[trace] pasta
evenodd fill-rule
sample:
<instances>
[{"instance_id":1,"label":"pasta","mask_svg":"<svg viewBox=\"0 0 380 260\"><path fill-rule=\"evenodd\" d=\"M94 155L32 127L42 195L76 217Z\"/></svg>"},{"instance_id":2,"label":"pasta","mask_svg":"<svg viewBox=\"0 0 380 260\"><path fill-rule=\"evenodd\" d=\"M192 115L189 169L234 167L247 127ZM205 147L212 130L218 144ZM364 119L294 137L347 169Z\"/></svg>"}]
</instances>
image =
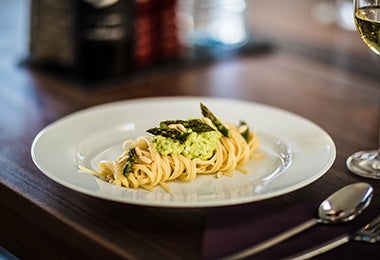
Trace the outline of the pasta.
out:
<instances>
[{"instance_id":1,"label":"pasta","mask_svg":"<svg viewBox=\"0 0 380 260\"><path fill-rule=\"evenodd\" d=\"M242 167L252 158L260 158L263 154L258 152L259 144L259 139L255 133L249 131L248 126L244 123L238 126L228 123L223 123L211 115L211 119L208 117L193 120L190 122L202 124L203 129L206 123L211 128L204 132L196 133L189 128L184 126L190 121L178 120L180 122L170 123L162 130L174 129L173 133L186 133L186 141L171 140L172 136L168 137L161 137L167 142L174 142L179 147L183 146L182 152L162 152L157 143L157 135L150 136L150 135L141 136L135 140L126 140L122 145L123 152L115 161L101 161L98 165L98 170L96 171L80 166L80 170L94 175L113 184L130 188L141 188L152 191L155 186L159 185L166 191L170 192L170 187L167 183L171 181L176 180L187 182L194 180L197 175L208 174L214 174L217 178L223 175L232 176L232 171L236 169L244 173L248 172ZM192 145L199 145L196 155L190 154L185 142L190 139L188 133L192 134L198 138ZM210 149L209 154L203 154L206 149L202 145L202 140L205 142L214 142ZM220 134L224 130L229 131L225 134ZM214 141L210 136L214 136Z\"/></svg>"}]
</instances>

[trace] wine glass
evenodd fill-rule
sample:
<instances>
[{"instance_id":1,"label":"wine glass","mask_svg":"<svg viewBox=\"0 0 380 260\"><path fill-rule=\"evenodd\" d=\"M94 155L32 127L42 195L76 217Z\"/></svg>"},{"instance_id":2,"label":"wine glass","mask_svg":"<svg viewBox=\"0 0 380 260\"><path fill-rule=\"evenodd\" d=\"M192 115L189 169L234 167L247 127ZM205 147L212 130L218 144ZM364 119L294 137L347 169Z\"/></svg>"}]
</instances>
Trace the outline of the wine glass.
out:
<instances>
[{"instance_id":1,"label":"wine glass","mask_svg":"<svg viewBox=\"0 0 380 260\"><path fill-rule=\"evenodd\" d=\"M356 27L362 39L375 54L380 55L380 0L354 0L354 18ZM380 179L380 138L379 139L379 143L378 150L373 150L356 152L347 159L346 164L349 170L355 174L369 178ZM380 137L380 131L378 136Z\"/></svg>"}]
</instances>

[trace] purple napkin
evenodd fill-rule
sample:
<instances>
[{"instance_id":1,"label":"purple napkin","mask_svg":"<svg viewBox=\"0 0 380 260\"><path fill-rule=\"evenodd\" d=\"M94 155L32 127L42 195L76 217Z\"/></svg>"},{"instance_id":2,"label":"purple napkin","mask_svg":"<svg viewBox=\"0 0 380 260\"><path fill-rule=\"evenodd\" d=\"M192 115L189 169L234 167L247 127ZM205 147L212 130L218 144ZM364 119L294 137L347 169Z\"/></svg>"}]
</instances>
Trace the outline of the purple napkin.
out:
<instances>
[{"instance_id":1,"label":"purple napkin","mask_svg":"<svg viewBox=\"0 0 380 260\"><path fill-rule=\"evenodd\" d=\"M229 207L211 208L207 210L205 231L203 242L203 259L217 259L239 251L251 246L259 243L308 220L317 217L317 211L318 205L310 205L300 204L287 208L271 204L272 207L265 205L265 202L261 202ZM380 213L380 207L372 205L354 220L350 222L333 225L322 224L318 224L310 229L287 240L273 247L254 255L249 259L277 259L287 257L341 235L345 233L350 233L359 228L370 221ZM380 259L380 252L379 248L380 244L370 244L363 242L350 242L338 248L317 257L319 259Z\"/></svg>"}]
</instances>

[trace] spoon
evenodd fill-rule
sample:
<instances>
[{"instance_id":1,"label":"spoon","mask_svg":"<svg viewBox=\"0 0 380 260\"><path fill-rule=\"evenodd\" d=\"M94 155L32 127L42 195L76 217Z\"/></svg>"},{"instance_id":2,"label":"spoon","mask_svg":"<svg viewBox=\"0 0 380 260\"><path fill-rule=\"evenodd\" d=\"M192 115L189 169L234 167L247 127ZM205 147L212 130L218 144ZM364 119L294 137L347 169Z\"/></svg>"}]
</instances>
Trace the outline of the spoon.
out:
<instances>
[{"instance_id":1,"label":"spoon","mask_svg":"<svg viewBox=\"0 0 380 260\"><path fill-rule=\"evenodd\" d=\"M342 188L331 195L320 204L318 211L318 218L311 219L293 228L270 239L222 259L239 259L253 255L279 243L319 223L328 224L335 224L352 220L364 210L369 204L372 198L373 192L373 188L369 184L361 182L349 185Z\"/></svg>"}]
</instances>

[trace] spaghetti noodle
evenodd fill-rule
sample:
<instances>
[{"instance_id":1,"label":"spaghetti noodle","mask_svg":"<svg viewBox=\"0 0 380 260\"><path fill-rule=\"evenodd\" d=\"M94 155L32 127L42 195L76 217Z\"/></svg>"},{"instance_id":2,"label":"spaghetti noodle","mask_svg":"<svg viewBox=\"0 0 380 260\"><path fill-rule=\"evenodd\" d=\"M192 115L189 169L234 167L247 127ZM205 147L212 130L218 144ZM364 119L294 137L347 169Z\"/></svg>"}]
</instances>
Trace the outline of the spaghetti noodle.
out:
<instances>
[{"instance_id":1,"label":"spaghetti noodle","mask_svg":"<svg viewBox=\"0 0 380 260\"><path fill-rule=\"evenodd\" d=\"M151 191L157 184L170 193L170 188L167 182L174 180L178 180L186 182L192 181L197 175L206 174L213 174L217 177L223 175L232 176L232 171L236 169L244 173L248 173L242 166L252 158L260 158L263 154L258 152L259 140L255 132L250 132L247 125L243 122L238 126L228 123L222 123L210 113L206 113L202 110L203 115L209 116L201 119L165 121L160 123L160 127L148 132L155 132L153 136L148 135L139 137L135 140L127 140L122 144L123 152L115 161L101 161L98 165L98 171L93 170L80 166L81 171L89 173L118 186L133 188L143 188ZM163 141L176 148L165 151L159 146ZM202 142L212 142L206 146L211 150L207 152L207 148L201 146ZM191 151L192 145L196 146L195 151ZM197 139L191 141L192 137Z\"/></svg>"}]
</instances>

